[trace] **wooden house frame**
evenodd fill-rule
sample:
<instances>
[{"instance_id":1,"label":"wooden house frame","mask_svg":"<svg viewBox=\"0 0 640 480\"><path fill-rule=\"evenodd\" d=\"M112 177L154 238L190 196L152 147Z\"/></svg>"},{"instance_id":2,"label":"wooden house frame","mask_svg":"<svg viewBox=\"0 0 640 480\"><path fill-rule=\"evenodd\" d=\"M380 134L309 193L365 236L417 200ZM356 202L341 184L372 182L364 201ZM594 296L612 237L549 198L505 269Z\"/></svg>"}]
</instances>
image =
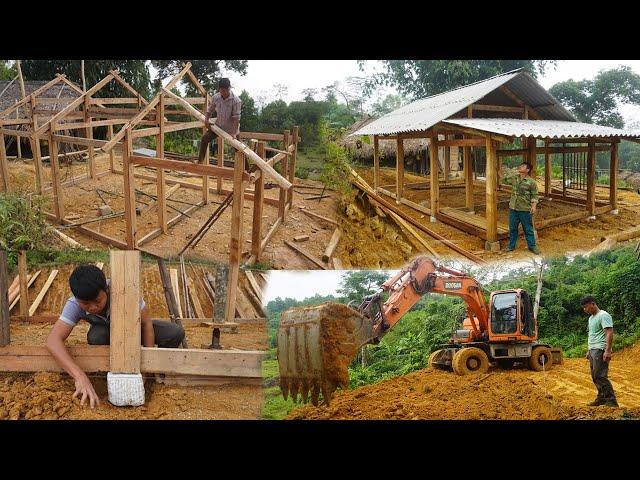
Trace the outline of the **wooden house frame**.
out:
<instances>
[{"instance_id":1,"label":"wooden house frame","mask_svg":"<svg viewBox=\"0 0 640 480\"><path fill-rule=\"evenodd\" d=\"M534 176L539 154L544 156L544 199L577 205L581 211L534 223L537 230L583 219L590 219L607 212L617 214L617 189L618 145L621 139L640 142L640 133L580 123L524 71L515 71L485 81L494 83L482 90L482 81L468 87L475 95L468 93L465 87L440 95L449 95L445 113L428 111L423 115L429 118L421 123L428 128L421 128L414 105L436 97L415 102L372 122L356 131L352 135L372 135L374 152L374 187L376 192L393 198L398 205L403 204L430 217L430 222L441 221L485 240L485 249L492 251L500 250L499 240L508 237L508 229L498 225L497 191L511 189L498 180L499 165L505 157L520 157L534 166ZM404 181L403 142L408 139L429 138L429 208L403 197L404 189L413 187ZM569 194L564 187L561 193L553 191L551 184L551 154L587 153L586 170L586 200ZM397 142L395 193L380 184L379 140L393 140ZM595 194L596 152L610 152L610 195L608 203L597 201ZM449 157L451 148L461 148L463 152L463 181L450 180L447 160L441 170L437 152L442 146L445 151L445 160ZM543 93L554 101L540 106L528 103L509 89L509 82L519 77L539 97ZM464 188L465 207L460 209L449 208L440 204L440 191L442 187ZM486 158L485 181L479 181L473 175L471 148L484 150ZM473 186L479 184L485 186L486 196L485 218L474 214ZM517 124L515 128L521 135L505 134L501 122L507 124ZM540 127L550 116L552 121L548 122L550 131L539 135ZM519 137L522 145L516 149L513 142ZM572 131L570 135L565 133L567 127ZM588 131L583 136L575 132ZM555 124L559 131L552 131Z\"/></svg>"}]
</instances>

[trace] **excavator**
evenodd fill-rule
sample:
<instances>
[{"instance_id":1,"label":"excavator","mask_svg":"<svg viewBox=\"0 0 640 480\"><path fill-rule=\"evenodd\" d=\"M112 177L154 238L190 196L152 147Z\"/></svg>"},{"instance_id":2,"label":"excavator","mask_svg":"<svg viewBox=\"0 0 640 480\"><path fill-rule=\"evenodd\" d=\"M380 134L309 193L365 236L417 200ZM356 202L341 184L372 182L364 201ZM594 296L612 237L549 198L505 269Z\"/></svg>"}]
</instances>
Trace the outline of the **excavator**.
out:
<instances>
[{"instance_id":1,"label":"excavator","mask_svg":"<svg viewBox=\"0 0 640 480\"><path fill-rule=\"evenodd\" d=\"M328 406L332 395L338 387L347 389L349 382L348 367L362 346L368 344L377 344L426 293L437 293L461 297L467 304L467 315L460 328L453 331L449 343L430 354L428 363L431 367L452 371L459 375L481 374L487 372L492 362L503 368L509 368L517 362L524 363L534 371L550 370L554 363L562 363L562 350L538 341L538 325L530 295L523 289L492 291L487 305L481 285L473 278L462 272L436 264L430 257L420 256L380 286L377 292L364 298L357 308L331 302L312 307L292 308L282 313L277 336L277 353L280 377L280 387L285 400L290 396L296 402L299 393L306 404L310 395L313 405L318 406L320 393Z\"/></svg>"}]
</instances>

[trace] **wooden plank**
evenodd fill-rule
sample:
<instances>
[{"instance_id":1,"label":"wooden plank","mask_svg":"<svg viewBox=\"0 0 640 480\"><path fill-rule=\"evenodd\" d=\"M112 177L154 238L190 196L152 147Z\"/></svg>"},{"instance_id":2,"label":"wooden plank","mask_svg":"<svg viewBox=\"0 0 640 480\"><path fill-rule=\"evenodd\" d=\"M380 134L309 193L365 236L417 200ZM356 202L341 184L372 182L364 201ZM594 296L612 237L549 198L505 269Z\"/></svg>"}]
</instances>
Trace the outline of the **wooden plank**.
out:
<instances>
[{"instance_id":1,"label":"wooden plank","mask_svg":"<svg viewBox=\"0 0 640 480\"><path fill-rule=\"evenodd\" d=\"M483 216L470 214L460 210L450 207L441 208L440 213L474 226L482 230L486 230L487 221ZM508 234L509 230L507 225L498 222L498 234Z\"/></svg>"},{"instance_id":2,"label":"wooden plank","mask_svg":"<svg viewBox=\"0 0 640 480\"><path fill-rule=\"evenodd\" d=\"M242 139L254 139L260 141L275 141L280 142L284 139L283 134L264 133L254 132L243 132L241 131L238 136Z\"/></svg>"},{"instance_id":3,"label":"wooden plank","mask_svg":"<svg viewBox=\"0 0 640 480\"><path fill-rule=\"evenodd\" d=\"M232 202L231 225L229 248L230 252L229 257L229 275L228 277L227 302L225 314L225 321L230 321L234 318L236 305L239 276L239 270L242 252L243 242L243 221L242 223L244 198L243 191L245 186L243 180L245 156L241 151L236 151L234 160L233 197Z\"/></svg>"},{"instance_id":4,"label":"wooden plank","mask_svg":"<svg viewBox=\"0 0 640 480\"><path fill-rule=\"evenodd\" d=\"M158 226L164 234L168 232L167 219L167 213L165 195L165 170L162 168L158 168L156 172L156 191L158 199ZM164 96L160 96L158 107L158 113L157 117L159 133L156 138L156 156L160 158L164 157L164 151L165 147L164 143L165 139L164 135L165 133L164 121L165 111Z\"/></svg>"},{"instance_id":5,"label":"wooden plank","mask_svg":"<svg viewBox=\"0 0 640 480\"><path fill-rule=\"evenodd\" d=\"M471 156L471 147L466 145L463 149L463 167L465 183L465 206L468 212L474 212L474 190L473 177L474 173L473 168L473 164Z\"/></svg>"},{"instance_id":6,"label":"wooden plank","mask_svg":"<svg viewBox=\"0 0 640 480\"><path fill-rule=\"evenodd\" d=\"M261 175L256 181L255 186L255 190L253 206L252 229L252 235L251 239L252 243L252 253L255 257L256 262L261 261L262 251L262 220L264 205L264 176ZM259 142L256 147L257 149L257 154L263 158L265 155L265 142Z\"/></svg>"},{"instance_id":7,"label":"wooden plank","mask_svg":"<svg viewBox=\"0 0 640 480\"><path fill-rule=\"evenodd\" d=\"M210 204L209 180L209 176L203 174L202 179L202 198L204 205ZM210 155L209 148L207 148L204 155L202 162L205 165L210 165ZM208 95L205 89L203 94L205 98L205 103L203 107L204 112L208 107ZM195 76L189 71L189 75L192 81L196 82ZM202 130L203 134L207 132L207 127L203 125ZM197 87L202 88L198 82Z\"/></svg>"},{"instance_id":8,"label":"wooden plank","mask_svg":"<svg viewBox=\"0 0 640 480\"><path fill-rule=\"evenodd\" d=\"M100 147L105 145L108 141L101 140L97 140L89 138L78 137L62 135L53 135L53 138L59 142L77 145L80 145L92 147Z\"/></svg>"},{"instance_id":9,"label":"wooden plank","mask_svg":"<svg viewBox=\"0 0 640 480\"><path fill-rule=\"evenodd\" d=\"M125 233L127 248L132 250L136 248L136 205L135 188L134 165L131 160L132 144L132 140L130 136L130 132L126 131L123 139L122 158L123 166L125 209Z\"/></svg>"},{"instance_id":10,"label":"wooden plank","mask_svg":"<svg viewBox=\"0 0 640 480\"><path fill-rule=\"evenodd\" d=\"M343 264L342 263L339 258L335 257L332 260L334 270L344 270Z\"/></svg>"},{"instance_id":11,"label":"wooden plank","mask_svg":"<svg viewBox=\"0 0 640 480\"><path fill-rule=\"evenodd\" d=\"M590 141L587 159L587 200L586 204L587 210L591 216L595 215L595 206L596 201L595 194L595 183L596 157L594 147L594 142Z\"/></svg>"},{"instance_id":12,"label":"wooden plank","mask_svg":"<svg viewBox=\"0 0 640 480\"><path fill-rule=\"evenodd\" d=\"M190 207L182 213L179 213L168 221L167 224L168 228L170 228L184 219L189 217L185 216L202 206L202 202L197 204ZM161 228L156 228L137 241L137 247L140 247L151 241L161 235L163 232Z\"/></svg>"},{"instance_id":13,"label":"wooden plank","mask_svg":"<svg viewBox=\"0 0 640 480\"><path fill-rule=\"evenodd\" d=\"M181 131L196 128L202 128L202 122L198 121L194 121L192 122L179 122L167 124L164 128L165 133L172 132ZM140 138L148 136L157 135L160 131L159 127L152 127L148 128L142 129L137 129L132 131L133 138ZM162 114L158 114L156 118L160 118ZM167 114L165 109L165 111L165 117Z\"/></svg>"},{"instance_id":14,"label":"wooden plank","mask_svg":"<svg viewBox=\"0 0 640 480\"><path fill-rule=\"evenodd\" d=\"M380 169L379 146L379 139L378 135L373 135L373 150L374 172L374 189L378 190L377 189L380 185Z\"/></svg>"},{"instance_id":15,"label":"wooden plank","mask_svg":"<svg viewBox=\"0 0 640 480\"><path fill-rule=\"evenodd\" d=\"M430 139L430 143L428 148L430 163L430 200L431 220L434 221L436 216L439 212L439 184L438 177L439 173L438 150L438 144L437 135L435 135Z\"/></svg>"},{"instance_id":16,"label":"wooden plank","mask_svg":"<svg viewBox=\"0 0 640 480\"><path fill-rule=\"evenodd\" d=\"M333 233L331 238L323 254L322 259L324 262L328 262L334 251L340 239L342 233L340 229L336 228Z\"/></svg>"},{"instance_id":17,"label":"wooden plank","mask_svg":"<svg viewBox=\"0 0 640 480\"><path fill-rule=\"evenodd\" d=\"M133 164L138 165L156 168L163 168L167 170L172 170L180 172L194 173L200 175L207 175L216 176L229 179L233 178L233 169L226 167L221 167L210 165L198 164L177 160L172 160L164 158L146 157L136 155L132 155L131 160ZM243 172L244 180L249 181L249 175Z\"/></svg>"},{"instance_id":18,"label":"wooden plank","mask_svg":"<svg viewBox=\"0 0 640 480\"><path fill-rule=\"evenodd\" d=\"M204 313L198 297L197 295L197 291L195 287L195 283L188 277L187 284L188 292L191 299L191 302L194 308L197 318L202 319L207 318Z\"/></svg>"},{"instance_id":19,"label":"wooden plank","mask_svg":"<svg viewBox=\"0 0 640 480\"><path fill-rule=\"evenodd\" d=\"M299 210L301 211L305 214L314 218L316 218L324 221L328 223L333 226L337 227L338 225L337 221L334 220L320 215L310 211L307 208Z\"/></svg>"},{"instance_id":20,"label":"wooden plank","mask_svg":"<svg viewBox=\"0 0 640 480\"><path fill-rule=\"evenodd\" d=\"M8 287L7 256L7 250L0 250L0 348L10 344L10 316L9 312Z\"/></svg>"},{"instance_id":21,"label":"wooden plank","mask_svg":"<svg viewBox=\"0 0 640 480\"><path fill-rule=\"evenodd\" d=\"M455 139L439 140L438 143L439 146L448 147L463 147L480 146L484 146L486 142L482 139L470 138L466 138L462 139Z\"/></svg>"},{"instance_id":22,"label":"wooden plank","mask_svg":"<svg viewBox=\"0 0 640 480\"><path fill-rule=\"evenodd\" d=\"M286 240L283 242L289 247L297 252L309 260L321 269L326 270L328 268L324 265L322 263L307 252L301 248L290 242Z\"/></svg>"},{"instance_id":23,"label":"wooden plank","mask_svg":"<svg viewBox=\"0 0 640 480\"><path fill-rule=\"evenodd\" d=\"M110 320L110 354L109 371L119 373L140 373L141 357L140 285L140 251L110 250L110 307L111 311Z\"/></svg>"},{"instance_id":24,"label":"wooden plank","mask_svg":"<svg viewBox=\"0 0 640 480\"><path fill-rule=\"evenodd\" d=\"M489 136L486 141L486 223L486 244L485 249L490 250L495 249L495 244L498 240L497 211L497 163L496 146L491 136Z\"/></svg>"},{"instance_id":25,"label":"wooden plank","mask_svg":"<svg viewBox=\"0 0 640 480\"><path fill-rule=\"evenodd\" d=\"M471 107L475 110L484 111L503 112L518 113L523 114L525 109L521 106L516 107L510 106L497 105L481 104L473 104Z\"/></svg>"},{"instance_id":26,"label":"wooden plank","mask_svg":"<svg viewBox=\"0 0 640 480\"><path fill-rule=\"evenodd\" d=\"M258 283L255 277L251 271L249 270L245 270L245 274L248 280L250 285L255 293L260 302L261 304L263 300L263 292Z\"/></svg>"},{"instance_id":27,"label":"wooden plank","mask_svg":"<svg viewBox=\"0 0 640 480\"><path fill-rule=\"evenodd\" d=\"M244 144L232 137L226 132L213 123L210 123L210 127L213 132L224 138L226 142L244 154L256 164L264 174L268 174L281 188L288 189L292 187L292 183L278 173L266 162ZM204 121L204 115L188 103L164 87L162 91L167 95L177 100L182 104L184 108L201 121Z\"/></svg>"},{"instance_id":28,"label":"wooden plank","mask_svg":"<svg viewBox=\"0 0 640 480\"><path fill-rule=\"evenodd\" d=\"M407 231L417 242L425 248L436 258L440 258L440 256L433 248L433 247L422 238L409 223L399 216L394 212L389 210L385 210L389 215L395 222L400 227ZM337 269L342 269L335 267L335 258L334 261L334 267Z\"/></svg>"},{"instance_id":29,"label":"wooden plank","mask_svg":"<svg viewBox=\"0 0 640 480\"><path fill-rule=\"evenodd\" d=\"M180 293L177 269L169 269L171 281L171 285L174 293L178 310L179 316L181 319L183 316L182 303Z\"/></svg>"},{"instance_id":30,"label":"wooden plank","mask_svg":"<svg viewBox=\"0 0 640 480\"><path fill-rule=\"evenodd\" d=\"M140 368L141 373L157 373L233 377L261 378L261 362L265 352L252 350L243 351L153 348L141 347ZM0 371L7 372L62 372L63 370L57 363L44 346L5 346L0 349ZM99 346L78 345L66 347L79 366L86 372L105 372L110 370L110 346Z\"/></svg>"},{"instance_id":31,"label":"wooden plank","mask_svg":"<svg viewBox=\"0 0 640 480\"><path fill-rule=\"evenodd\" d=\"M9 296L10 304L9 309L12 310L20 299L19 285L14 289L9 289ZM27 276L28 279L27 284L27 289L31 287L40 274L42 270L38 270L32 275ZM20 279L19 275L15 278L19 281Z\"/></svg>"},{"instance_id":32,"label":"wooden plank","mask_svg":"<svg viewBox=\"0 0 640 480\"><path fill-rule=\"evenodd\" d=\"M618 167L619 160L618 153L618 143L612 143L611 153L610 158L610 183L609 200L612 210L617 210L618 207L617 202L617 189L618 181L617 183Z\"/></svg>"},{"instance_id":33,"label":"wooden plank","mask_svg":"<svg viewBox=\"0 0 640 480\"><path fill-rule=\"evenodd\" d=\"M29 306L28 289L27 262L25 249L18 252L18 270L20 290L20 316L28 317Z\"/></svg>"},{"instance_id":34,"label":"wooden plank","mask_svg":"<svg viewBox=\"0 0 640 480\"><path fill-rule=\"evenodd\" d=\"M45 296L58 273L58 270L53 269L50 274L38 295L37 295L29 309L28 315L31 316L35 313L39 305Z\"/></svg>"},{"instance_id":35,"label":"wooden plank","mask_svg":"<svg viewBox=\"0 0 640 480\"><path fill-rule=\"evenodd\" d=\"M398 138L396 141L396 203L400 204L400 200L403 195L404 171L404 147L402 138Z\"/></svg>"},{"instance_id":36,"label":"wooden plank","mask_svg":"<svg viewBox=\"0 0 640 480\"><path fill-rule=\"evenodd\" d=\"M281 224L282 222L282 218L278 217L267 233L264 238L261 242L261 250L265 250L264 249L273 235L274 235L276 231Z\"/></svg>"}]
</instances>

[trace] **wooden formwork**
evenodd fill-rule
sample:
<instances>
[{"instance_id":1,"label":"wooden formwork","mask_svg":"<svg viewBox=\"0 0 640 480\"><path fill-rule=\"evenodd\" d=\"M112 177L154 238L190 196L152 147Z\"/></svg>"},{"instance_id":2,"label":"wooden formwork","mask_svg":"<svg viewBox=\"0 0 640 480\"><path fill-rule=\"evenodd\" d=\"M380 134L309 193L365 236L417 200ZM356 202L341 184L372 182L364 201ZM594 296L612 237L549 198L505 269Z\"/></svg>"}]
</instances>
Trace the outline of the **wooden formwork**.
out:
<instances>
[{"instance_id":1,"label":"wooden formwork","mask_svg":"<svg viewBox=\"0 0 640 480\"><path fill-rule=\"evenodd\" d=\"M250 147L230 136L214 125L204 126L204 113L210 100L209 95L191 71L191 64L187 63L149 102L119 76L116 69L84 93L61 75L12 107L0 113L0 171L5 192L10 190L8 170L3 135L15 120L9 118L16 109L29 104L32 115L22 123L29 123L30 132L11 130L10 134L28 136L33 144L37 192L41 194L52 193L53 211L46 214L49 219L63 226L74 223L65 217L63 197L64 190L59 169L59 144L65 143L87 147L89 159L89 174L73 179L74 184L111 173L122 174L125 199L125 239L115 238L83 226L73 226L81 233L121 249L137 249L163 234L192 211L210 203L210 192L233 195L232 222L229 262L230 270L228 291L232 297L236 289L241 256L243 203L245 199L253 202L251 262L260 261L264 248L285 219L293 203L293 185L299 137L297 126L281 134L250 132L241 132L239 138L250 142ZM218 155L216 165L210 165L208 151L201 165L166 158L164 148L166 133L195 128L205 131L210 127L218 136ZM135 182L138 177L156 182L158 227L140 238L136 226ZM77 98L65 100L63 108L51 112L43 123L34 110L38 95L59 82L67 82L78 94ZM169 219L166 202L166 185L176 183L202 192L202 201L181 213ZM133 139L151 136L156 138L156 157L133 155ZM93 98L99 91L112 81L118 82L134 96L119 98ZM43 184L40 144L41 139L48 140L51 166L51 186ZM183 99L170 91L185 77L196 87L200 95ZM278 219L263 236L262 215L264 204L278 206ZM201 186L166 178L167 172L189 173L202 176ZM110 155L109 170L97 173L94 158L96 149ZM275 182L280 190L278 200L264 197L265 175ZM236 148L234 167L224 167L224 143ZM93 128L108 126L108 140L93 139ZM122 172L116 169L114 163L114 148L117 144L122 150ZM227 322L234 317L236 299L230 298L227 305ZM156 175L135 173L135 166L155 168ZM167 121L167 115L193 116L192 121ZM257 171L247 172L244 167L247 158L258 167ZM83 138L59 133L71 130L84 131ZM231 190L223 187L222 179L234 182ZM281 144L280 148L269 147L266 142ZM216 187L210 185L210 178L217 178ZM113 130L114 125L123 125L116 134ZM280 164L280 174L274 169ZM269 158L267 152L276 153Z\"/></svg>"}]
</instances>

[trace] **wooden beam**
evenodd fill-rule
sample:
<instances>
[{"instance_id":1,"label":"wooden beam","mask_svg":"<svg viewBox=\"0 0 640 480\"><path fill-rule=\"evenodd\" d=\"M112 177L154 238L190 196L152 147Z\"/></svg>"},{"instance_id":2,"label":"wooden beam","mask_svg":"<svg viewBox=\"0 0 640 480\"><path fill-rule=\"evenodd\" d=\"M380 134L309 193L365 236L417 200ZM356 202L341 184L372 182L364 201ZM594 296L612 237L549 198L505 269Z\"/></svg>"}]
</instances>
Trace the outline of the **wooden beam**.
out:
<instances>
[{"instance_id":1,"label":"wooden beam","mask_svg":"<svg viewBox=\"0 0 640 480\"><path fill-rule=\"evenodd\" d=\"M504 85L499 87L502 92L519 106L525 108L525 112L527 116L529 115L535 119L540 120L542 119L540 115L533 108L528 106L512 92L509 88Z\"/></svg>"},{"instance_id":2,"label":"wooden beam","mask_svg":"<svg viewBox=\"0 0 640 480\"><path fill-rule=\"evenodd\" d=\"M25 249L18 252L18 267L20 298L20 315L24 317L28 317L29 306L28 289L27 262Z\"/></svg>"},{"instance_id":3,"label":"wooden beam","mask_svg":"<svg viewBox=\"0 0 640 480\"><path fill-rule=\"evenodd\" d=\"M177 214L167 222L167 227L170 228L184 219L193 211L202 206L202 201L200 203L193 205L183 212ZM145 235L136 242L137 247L141 247L159 236L163 233L163 229L158 227Z\"/></svg>"},{"instance_id":4,"label":"wooden beam","mask_svg":"<svg viewBox=\"0 0 640 480\"><path fill-rule=\"evenodd\" d=\"M548 199L551 191L551 183L552 171L551 158L547 147L549 142L545 139L545 150L544 154L545 162L545 195Z\"/></svg>"},{"instance_id":5,"label":"wooden beam","mask_svg":"<svg viewBox=\"0 0 640 480\"><path fill-rule=\"evenodd\" d=\"M226 142L244 154L250 159L262 170L264 174L268 174L281 188L288 189L292 187L292 183L278 173L262 159L244 144L233 137L213 123L210 123L210 127L213 132L224 138ZM162 92L180 102L186 110L190 112L195 118L204 121L204 115L183 99L167 89L163 87Z\"/></svg>"},{"instance_id":6,"label":"wooden beam","mask_svg":"<svg viewBox=\"0 0 640 480\"><path fill-rule=\"evenodd\" d=\"M179 315L180 319L184 316L183 313L182 304L181 300L177 269L170 269L171 284L175 297Z\"/></svg>"},{"instance_id":7,"label":"wooden beam","mask_svg":"<svg viewBox=\"0 0 640 480\"><path fill-rule=\"evenodd\" d=\"M217 146L217 164L218 168L224 168L224 140L219 134L216 138ZM222 178L218 176L217 179L217 190L218 194L222 194Z\"/></svg>"},{"instance_id":8,"label":"wooden beam","mask_svg":"<svg viewBox=\"0 0 640 480\"><path fill-rule=\"evenodd\" d=\"M340 239L342 233L340 229L336 228L333 233L327 246L323 254L322 259L324 262L328 262L337 246Z\"/></svg>"},{"instance_id":9,"label":"wooden beam","mask_svg":"<svg viewBox=\"0 0 640 480\"><path fill-rule=\"evenodd\" d=\"M203 175L202 180L202 199L205 206L210 203L209 181L209 177L207 175ZM202 87L197 80L189 70L189 75L193 82L197 82L197 86L203 90L204 90L203 94L205 98L205 102L203 110L206 111L209 101L208 95L206 91ZM206 148L202 163L208 166L210 165L210 158L209 147ZM203 135L207 132L207 127L203 125L202 129Z\"/></svg>"},{"instance_id":10,"label":"wooden beam","mask_svg":"<svg viewBox=\"0 0 640 480\"><path fill-rule=\"evenodd\" d=\"M207 376L261 378L261 362L265 353L261 351L212 350L155 348L141 347L140 368L141 373L156 373ZM7 346L0 348L0 371L7 372L64 372L44 346ZM101 346L76 345L67 347L68 351L82 370L86 372L106 372L110 370L110 346Z\"/></svg>"},{"instance_id":11,"label":"wooden beam","mask_svg":"<svg viewBox=\"0 0 640 480\"><path fill-rule=\"evenodd\" d=\"M7 250L0 250L0 348L10 344L10 321L9 306L8 291L9 287L7 267Z\"/></svg>"},{"instance_id":12,"label":"wooden beam","mask_svg":"<svg viewBox=\"0 0 640 480\"><path fill-rule=\"evenodd\" d=\"M298 148L299 126L293 126L291 132L291 139L294 150L291 155L289 173L289 182L293 184L295 183L295 179L297 156ZM290 188L287 193L287 202L290 209L293 204L294 189Z\"/></svg>"},{"instance_id":13,"label":"wooden beam","mask_svg":"<svg viewBox=\"0 0 640 480\"><path fill-rule=\"evenodd\" d=\"M589 142L589 148L587 158L587 210L591 216L595 216L595 199L595 180L596 158L594 146L594 142Z\"/></svg>"},{"instance_id":14,"label":"wooden beam","mask_svg":"<svg viewBox=\"0 0 640 480\"><path fill-rule=\"evenodd\" d=\"M164 234L168 232L167 219L167 213L165 191L165 170L162 168L158 168L156 172L156 190L158 201L158 226ZM164 158L165 140L165 132L164 119L165 113L164 96L160 96L157 110L158 112L157 118L158 124L158 134L156 137L156 156L160 158Z\"/></svg>"},{"instance_id":15,"label":"wooden beam","mask_svg":"<svg viewBox=\"0 0 640 480\"><path fill-rule=\"evenodd\" d=\"M140 373L141 357L140 286L140 251L110 250L110 276L111 280L110 289L110 354L109 371L117 373Z\"/></svg>"},{"instance_id":16,"label":"wooden beam","mask_svg":"<svg viewBox=\"0 0 640 480\"><path fill-rule=\"evenodd\" d=\"M32 152L32 156L34 160L35 174L36 186L36 190L41 196L43 193L43 187L42 162L41 149L40 138L36 137L32 137L30 140L30 144ZM51 148L49 148L49 159L51 160L52 153L51 152ZM57 153L57 144L56 146L56 155Z\"/></svg>"},{"instance_id":17,"label":"wooden beam","mask_svg":"<svg viewBox=\"0 0 640 480\"><path fill-rule=\"evenodd\" d=\"M473 164L471 156L471 146L463 146L463 167L465 182L465 207L468 212L474 212L474 197L473 168Z\"/></svg>"},{"instance_id":18,"label":"wooden beam","mask_svg":"<svg viewBox=\"0 0 640 480\"><path fill-rule=\"evenodd\" d=\"M202 126L202 122L198 121L191 122L179 122L175 123L165 124L164 129L165 133L179 131L196 128L200 128ZM132 131L133 138L138 138L155 135L159 134L160 130L159 127L150 127L152 128L138 129ZM158 113L158 118L160 115Z\"/></svg>"},{"instance_id":19,"label":"wooden beam","mask_svg":"<svg viewBox=\"0 0 640 480\"><path fill-rule=\"evenodd\" d=\"M430 201L431 219L432 223L436 220L436 216L439 212L439 183L438 179L439 173L438 150L438 138L436 134L430 139L430 143L428 148L430 163Z\"/></svg>"},{"instance_id":20,"label":"wooden beam","mask_svg":"<svg viewBox=\"0 0 640 480\"><path fill-rule=\"evenodd\" d=\"M2 129L0 129L0 174L2 177L2 181L3 191L7 193L11 191L10 182L10 178L7 159L4 134L2 133Z\"/></svg>"},{"instance_id":21,"label":"wooden beam","mask_svg":"<svg viewBox=\"0 0 640 480\"><path fill-rule=\"evenodd\" d=\"M132 140L130 136L130 131L126 131L123 140L122 156L124 185L125 207L125 233L127 248L131 250L136 249L136 207L135 188L134 165L131 160L132 146Z\"/></svg>"},{"instance_id":22,"label":"wooden beam","mask_svg":"<svg viewBox=\"0 0 640 480\"><path fill-rule=\"evenodd\" d=\"M0 117L6 117L10 113L27 103L30 102L31 96L37 96L42 93L46 91L56 84L60 82L65 75L61 75L47 83L41 87L32 92L31 92L30 96L26 96L21 100L17 103L0 112Z\"/></svg>"},{"instance_id":23,"label":"wooden beam","mask_svg":"<svg viewBox=\"0 0 640 480\"><path fill-rule=\"evenodd\" d=\"M452 147L462 147L481 146L485 146L485 140L476 138L466 138L462 139L449 139L437 141L439 146Z\"/></svg>"},{"instance_id":24,"label":"wooden beam","mask_svg":"<svg viewBox=\"0 0 640 480\"><path fill-rule=\"evenodd\" d=\"M618 143L612 143L611 153L610 160L610 179L609 202L614 213L617 213L618 206L617 203L617 178L619 157L618 156Z\"/></svg>"},{"instance_id":25,"label":"wooden beam","mask_svg":"<svg viewBox=\"0 0 640 480\"><path fill-rule=\"evenodd\" d=\"M254 139L260 141L270 141L283 142L283 134L262 133L254 132L240 132L239 135L240 138L249 139Z\"/></svg>"},{"instance_id":26,"label":"wooden beam","mask_svg":"<svg viewBox=\"0 0 640 480\"><path fill-rule=\"evenodd\" d=\"M207 175L216 176L229 179L233 178L233 169L226 167L221 167L194 163L177 160L172 160L164 158L146 157L135 155L131 155L130 160L132 164L156 168L163 168L166 170L172 170L180 172L194 173L200 175ZM249 175L243 172L244 181L249 181Z\"/></svg>"},{"instance_id":27,"label":"wooden beam","mask_svg":"<svg viewBox=\"0 0 640 480\"><path fill-rule=\"evenodd\" d=\"M115 165L114 152L112 148L110 151L109 149L109 169L113 174L115 167ZM107 139L110 140L113 138L114 134L113 125L108 125L108 128Z\"/></svg>"},{"instance_id":28,"label":"wooden beam","mask_svg":"<svg viewBox=\"0 0 640 480\"><path fill-rule=\"evenodd\" d=\"M282 187L279 187L279 193L278 216L282 218L284 223L285 215L286 198L287 192ZM288 149L290 140L290 131L285 131L283 135L283 147L285 150ZM283 177L287 177L288 162L288 158L285 156L282 161L281 168L282 173Z\"/></svg>"},{"instance_id":29,"label":"wooden beam","mask_svg":"<svg viewBox=\"0 0 640 480\"><path fill-rule=\"evenodd\" d=\"M303 256L314 264L321 269L327 270L327 267L307 252L301 248L290 242L286 240L283 242L289 247Z\"/></svg>"},{"instance_id":30,"label":"wooden beam","mask_svg":"<svg viewBox=\"0 0 640 480\"><path fill-rule=\"evenodd\" d=\"M11 304L9 305L10 312L18 302L20 300L21 296L19 292L19 287L15 290L9 292ZM27 290L29 289L41 273L41 270L37 270L33 275L27 275L28 279L27 284ZM24 316L22 317L28 320L28 317ZM18 275L18 281L20 278ZM13 296L13 301L12 298L12 294Z\"/></svg>"},{"instance_id":31,"label":"wooden beam","mask_svg":"<svg viewBox=\"0 0 640 480\"><path fill-rule=\"evenodd\" d=\"M380 169L379 146L379 139L377 135L373 135L373 150L374 172L374 189L377 189L380 185Z\"/></svg>"},{"instance_id":32,"label":"wooden beam","mask_svg":"<svg viewBox=\"0 0 640 480\"><path fill-rule=\"evenodd\" d=\"M504 112L520 113L521 114L524 112L525 108L521 106L516 107L510 106L495 105L481 104L473 104L472 106L473 110L485 111Z\"/></svg>"},{"instance_id":33,"label":"wooden beam","mask_svg":"<svg viewBox=\"0 0 640 480\"><path fill-rule=\"evenodd\" d=\"M28 316L32 316L36 311L39 305L45 296L58 273L58 270L53 269L50 274L38 295L37 295L29 309Z\"/></svg>"},{"instance_id":34,"label":"wooden beam","mask_svg":"<svg viewBox=\"0 0 640 480\"><path fill-rule=\"evenodd\" d=\"M535 181L537 177L537 142L536 138L528 138L528 150L529 148L528 160L532 167L531 176Z\"/></svg>"},{"instance_id":35,"label":"wooden beam","mask_svg":"<svg viewBox=\"0 0 640 480\"><path fill-rule=\"evenodd\" d=\"M255 258L255 262L260 262L262 255L262 219L264 204L264 176L261 175L256 181L255 186L253 209L251 246L252 254ZM265 143L260 141L257 145L257 154L263 158L265 154Z\"/></svg>"},{"instance_id":36,"label":"wooden beam","mask_svg":"<svg viewBox=\"0 0 640 480\"><path fill-rule=\"evenodd\" d=\"M305 208L306 209L301 209L302 212L307 215L317 219L322 220L326 222L335 227L339 226L338 225L338 222L334 220L324 216L322 216L313 212L312 212Z\"/></svg>"},{"instance_id":37,"label":"wooden beam","mask_svg":"<svg viewBox=\"0 0 640 480\"><path fill-rule=\"evenodd\" d=\"M103 146L109 142L102 140L95 140L97 139L79 137L60 135L53 135L53 137L56 141L76 145L80 145L92 147L99 147Z\"/></svg>"},{"instance_id":38,"label":"wooden beam","mask_svg":"<svg viewBox=\"0 0 640 480\"><path fill-rule=\"evenodd\" d=\"M282 218L278 217L267 233L264 238L261 242L260 247L261 251L263 251L266 246L271 238L275 233L278 228L281 224L282 222Z\"/></svg>"},{"instance_id":39,"label":"wooden beam","mask_svg":"<svg viewBox=\"0 0 640 480\"><path fill-rule=\"evenodd\" d=\"M396 203L400 205L400 200L403 195L404 171L404 149L403 142L402 138L398 138L396 142Z\"/></svg>"},{"instance_id":40,"label":"wooden beam","mask_svg":"<svg viewBox=\"0 0 640 480\"><path fill-rule=\"evenodd\" d=\"M229 272L227 294L227 301L225 315L225 321L232 321L235 315L240 263L241 259L243 243L243 223L242 219L243 215L244 194L243 196L244 186L243 180L245 156L239 149L235 154L234 162L233 195L232 203L231 226L229 248L230 252L229 257Z\"/></svg>"},{"instance_id":41,"label":"wooden beam","mask_svg":"<svg viewBox=\"0 0 640 480\"><path fill-rule=\"evenodd\" d=\"M492 138L488 137L486 143L486 221L487 228L486 231L487 239L486 237L485 249L489 251L495 251L499 249L497 220L497 163L496 146Z\"/></svg>"}]
</instances>

